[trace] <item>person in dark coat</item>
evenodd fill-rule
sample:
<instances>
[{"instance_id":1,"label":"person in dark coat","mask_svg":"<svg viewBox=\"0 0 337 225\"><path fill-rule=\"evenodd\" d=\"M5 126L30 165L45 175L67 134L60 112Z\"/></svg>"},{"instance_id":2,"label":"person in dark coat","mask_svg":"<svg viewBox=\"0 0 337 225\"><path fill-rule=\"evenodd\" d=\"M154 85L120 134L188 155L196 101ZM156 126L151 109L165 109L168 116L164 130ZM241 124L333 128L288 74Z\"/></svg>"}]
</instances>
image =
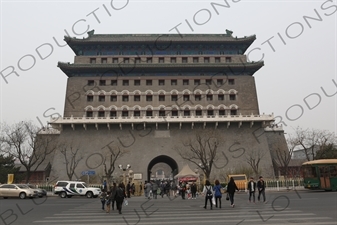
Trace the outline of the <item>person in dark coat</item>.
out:
<instances>
[{"instance_id":1,"label":"person in dark coat","mask_svg":"<svg viewBox=\"0 0 337 225\"><path fill-rule=\"evenodd\" d=\"M260 197L262 193L263 199L263 201L266 202L265 191L265 180L264 182L262 175L261 177L260 175L259 180L257 183L258 193L259 191L258 197L258 201L260 201Z\"/></svg>"},{"instance_id":2,"label":"person in dark coat","mask_svg":"<svg viewBox=\"0 0 337 225\"><path fill-rule=\"evenodd\" d=\"M239 190L235 182L234 181L233 177L231 177L229 182L227 186L227 192L230 200L231 206L232 207L236 206L234 204L234 195L236 190L239 191Z\"/></svg>"},{"instance_id":3,"label":"person in dark coat","mask_svg":"<svg viewBox=\"0 0 337 225\"><path fill-rule=\"evenodd\" d=\"M191 186L192 199L196 199L197 186L194 181Z\"/></svg>"},{"instance_id":4,"label":"person in dark coat","mask_svg":"<svg viewBox=\"0 0 337 225\"><path fill-rule=\"evenodd\" d=\"M251 202L251 197L253 197L253 201L255 204L255 198L256 186L256 182L255 182L253 177L251 177L249 182L248 184L249 198L249 202Z\"/></svg>"},{"instance_id":5,"label":"person in dark coat","mask_svg":"<svg viewBox=\"0 0 337 225\"><path fill-rule=\"evenodd\" d=\"M113 185L110 189L111 192L110 197L110 202L112 205L112 210L114 210L114 207L116 199L115 199L116 197L117 187L116 183L113 183Z\"/></svg>"},{"instance_id":6,"label":"person in dark coat","mask_svg":"<svg viewBox=\"0 0 337 225\"><path fill-rule=\"evenodd\" d=\"M141 196L142 195L143 185L141 181L139 187L140 188L140 192L139 195Z\"/></svg>"},{"instance_id":7,"label":"person in dark coat","mask_svg":"<svg viewBox=\"0 0 337 225\"><path fill-rule=\"evenodd\" d=\"M125 193L125 189L123 187L125 186L121 183L120 183L116 191L116 195L115 197L117 208L119 212L119 214L122 214L122 212L121 212L124 199L125 198L127 197Z\"/></svg>"},{"instance_id":8,"label":"person in dark coat","mask_svg":"<svg viewBox=\"0 0 337 225\"><path fill-rule=\"evenodd\" d=\"M105 190L103 190L100 196L100 198L102 206L102 210L106 210L105 209L106 198L107 194Z\"/></svg>"},{"instance_id":9,"label":"person in dark coat","mask_svg":"<svg viewBox=\"0 0 337 225\"><path fill-rule=\"evenodd\" d=\"M181 185L181 195L182 199L186 200L185 199L186 188L186 184L184 181Z\"/></svg>"},{"instance_id":10,"label":"person in dark coat","mask_svg":"<svg viewBox=\"0 0 337 225\"><path fill-rule=\"evenodd\" d=\"M128 198L130 198L131 194L131 185L130 181L129 181L126 187L127 197Z\"/></svg>"}]
</instances>

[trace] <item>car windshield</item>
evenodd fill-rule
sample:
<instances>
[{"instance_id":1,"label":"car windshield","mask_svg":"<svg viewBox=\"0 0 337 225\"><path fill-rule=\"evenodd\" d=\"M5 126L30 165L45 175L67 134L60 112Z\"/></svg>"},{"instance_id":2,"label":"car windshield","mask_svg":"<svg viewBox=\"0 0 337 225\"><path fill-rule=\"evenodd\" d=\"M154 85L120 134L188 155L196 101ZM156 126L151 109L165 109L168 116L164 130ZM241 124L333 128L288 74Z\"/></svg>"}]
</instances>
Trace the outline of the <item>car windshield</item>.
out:
<instances>
[{"instance_id":1,"label":"car windshield","mask_svg":"<svg viewBox=\"0 0 337 225\"><path fill-rule=\"evenodd\" d=\"M30 188L26 185L17 185L19 188L24 189L28 189Z\"/></svg>"},{"instance_id":2,"label":"car windshield","mask_svg":"<svg viewBox=\"0 0 337 225\"><path fill-rule=\"evenodd\" d=\"M26 185L30 188L35 189L35 186L30 184L31 185Z\"/></svg>"},{"instance_id":3,"label":"car windshield","mask_svg":"<svg viewBox=\"0 0 337 225\"><path fill-rule=\"evenodd\" d=\"M82 183L83 186L87 188L88 187L86 183Z\"/></svg>"}]
</instances>

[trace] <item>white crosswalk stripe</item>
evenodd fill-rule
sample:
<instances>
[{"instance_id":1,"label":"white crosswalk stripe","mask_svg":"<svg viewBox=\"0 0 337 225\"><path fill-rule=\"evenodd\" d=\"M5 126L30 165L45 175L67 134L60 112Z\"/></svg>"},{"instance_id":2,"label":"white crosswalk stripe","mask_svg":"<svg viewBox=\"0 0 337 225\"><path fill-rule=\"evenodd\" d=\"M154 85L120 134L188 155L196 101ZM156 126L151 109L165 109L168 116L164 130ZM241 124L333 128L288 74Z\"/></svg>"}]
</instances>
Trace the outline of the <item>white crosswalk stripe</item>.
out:
<instances>
[{"instance_id":1,"label":"white crosswalk stripe","mask_svg":"<svg viewBox=\"0 0 337 225\"><path fill-rule=\"evenodd\" d=\"M237 198L235 208L230 207L228 201L223 200L221 209L214 206L212 211L208 206L206 210L203 207L205 199L201 198L194 200L183 200L179 198L172 200L166 198L162 198L147 200L141 197L129 198L129 206L123 206L122 215L118 214L117 210L107 213L101 209L101 205L99 201L95 200L89 203L60 213L56 213L52 216L43 218L39 220L34 221L35 224L55 224L70 225L74 224L93 225L97 224L132 225L137 224L152 225L191 224L197 225L200 224L233 224L242 225L247 224L251 225L258 224L274 224L272 225L297 224L316 225L320 224L333 225L337 223L329 217L318 216L313 213L307 213L300 210L294 210L288 207L277 211L272 207L270 203L265 204L261 203L253 204Z\"/></svg>"}]
</instances>

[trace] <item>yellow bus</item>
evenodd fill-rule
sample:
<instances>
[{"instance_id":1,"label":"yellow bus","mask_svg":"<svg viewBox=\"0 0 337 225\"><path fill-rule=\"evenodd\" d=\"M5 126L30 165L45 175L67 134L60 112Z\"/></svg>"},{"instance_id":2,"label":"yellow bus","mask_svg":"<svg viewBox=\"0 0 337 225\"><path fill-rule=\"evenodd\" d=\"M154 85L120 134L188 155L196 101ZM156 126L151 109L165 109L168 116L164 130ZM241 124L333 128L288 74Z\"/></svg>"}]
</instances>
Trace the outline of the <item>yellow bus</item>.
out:
<instances>
[{"instance_id":1,"label":"yellow bus","mask_svg":"<svg viewBox=\"0 0 337 225\"><path fill-rule=\"evenodd\" d=\"M228 179L227 182L229 182L230 178L233 177L234 181L236 184L239 190L244 190L246 189L247 181L247 176L244 174L236 174L234 175L228 175Z\"/></svg>"}]
</instances>

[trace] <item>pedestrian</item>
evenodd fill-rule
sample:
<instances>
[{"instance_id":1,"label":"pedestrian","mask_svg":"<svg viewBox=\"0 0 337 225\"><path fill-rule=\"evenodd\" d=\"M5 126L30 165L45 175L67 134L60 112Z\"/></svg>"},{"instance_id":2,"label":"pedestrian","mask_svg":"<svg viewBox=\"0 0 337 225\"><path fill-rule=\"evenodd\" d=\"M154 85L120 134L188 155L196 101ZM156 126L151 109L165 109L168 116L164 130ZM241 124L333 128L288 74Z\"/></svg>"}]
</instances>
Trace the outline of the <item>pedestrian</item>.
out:
<instances>
[{"instance_id":1,"label":"pedestrian","mask_svg":"<svg viewBox=\"0 0 337 225\"><path fill-rule=\"evenodd\" d=\"M105 199L106 209L106 213L109 213L110 212L111 204L111 193L112 192L108 191Z\"/></svg>"},{"instance_id":2,"label":"pedestrian","mask_svg":"<svg viewBox=\"0 0 337 225\"><path fill-rule=\"evenodd\" d=\"M186 183L184 182L182 182L181 187L181 195L182 199L186 200L185 199L186 187Z\"/></svg>"},{"instance_id":3,"label":"pedestrian","mask_svg":"<svg viewBox=\"0 0 337 225\"><path fill-rule=\"evenodd\" d=\"M128 198L130 198L131 192L131 185L130 181L129 181L126 187L127 197Z\"/></svg>"},{"instance_id":4,"label":"pedestrian","mask_svg":"<svg viewBox=\"0 0 337 225\"><path fill-rule=\"evenodd\" d=\"M173 197L176 196L177 190L177 185L172 181L171 180L170 187L171 192L172 190L172 195Z\"/></svg>"},{"instance_id":5,"label":"pedestrian","mask_svg":"<svg viewBox=\"0 0 337 225\"><path fill-rule=\"evenodd\" d=\"M162 198L163 198L163 197L165 193L165 189L166 185L165 182L162 181L160 185L160 186L161 193L160 194Z\"/></svg>"},{"instance_id":6,"label":"pedestrian","mask_svg":"<svg viewBox=\"0 0 337 225\"><path fill-rule=\"evenodd\" d=\"M100 196L100 198L102 206L102 210L105 210L105 206L107 193L106 194L105 190L103 190Z\"/></svg>"},{"instance_id":7,"label":"pedestrian","mask_svg":"<svg viewBox=\"0 0 337 225\"><path fill-rule=\"evenodd\" d=\"M262 175L261 177L260 175L259 180L257 183L258 193L259 191L258 197L258 201L260 201L260 197L262 193L263 198L263 202L266 203L265 190L265 180L264 182Z\"/></svg>"},{"instance_id":8,"label":"pedestrian","mask_svg":"<svg viewBox=\"0 0 337 225\"><path fill-rule=\"evenodd\" d=\"M234 195L236 190L239 191L239 190L235 182L234 183L234 179L235 178L231 177L229 183L227 185L227 193L230 201L231 207L235 208L234 201Z\"/></svg>"},{"instance_id":9,"label":"pedestrian","mask_svg":"<svg viewBox=\"0 0 337 225\"><path fill-rule=\"evenodd\" d=\"M219 181L220 180L215 180L215 186L213 188L215 199L215 204L216 202L215 206L217 209L218 205L218 200L219 202L219 208L221 208L221 203L222 195L221 191L222 187Z\"/></svg>"},{"instance_id":10,"label":"pedestrian","mask_svg":"<svg viewBox=\"0 0 337 225\"><path fill-rule=\"evenodd\" d=\"M111 188L110 200L111 202L112 210L114 210L114 207L116 200L117 186L115 182L114 182L112 187ZM117 207L117 202L116 205Z\"/></svg>"},{"instance_id":11,"label":"pedestrian","mask_svg":"<svg viewBox=\"0 0 337 225\"><path fill-rule=\"evenodd\" d=\"M105 179L103 182L103 189L106 193L107 189L107 183Z\"/></svg>"},{"instance_id":12,"label":"pedestrian","mask_svg":"<svg viewBox=\"0 0 337 225\"><path fill-rule=\"evenodd\" d=\"M119 214L122 214L122 207L124 199L127 197L125 193L125 189L122 187L125 186L121 183L120 183L116 191L116 195L115 199L116 201L117 209L119 212Z\"/></svg>"},{"instance_id":13,"label":"pedestrian","mask_svg":"<svg viewBox=\"0 0 337 225\"><path fill-rule=\"evenodd\" d=\"M152 181L152 189L153 195L153 199L157 199L158 184L154 181L153 183Z\"/></svg>"},{"instance_id":14,"label":"pedestrian","mask_svg":"<svg viewBox=\"0 0 337 225\"><path fill-rule=\"evenodd\" d=\"M134 197L135 193L135 185L136 184L132 183L131 188L131 193Z\"/></svg>"},{"instance_id":15,"label":"pedestrian","mask_svg":"<svg viewBox=\"0 0 337 225\"><path fill-rule=\"evenodd\" d=\"M171 183L168 181L166 181L165 184L165 189L164 187L165 193L168 197L169 196L170 196Z\"/></svg>"},{"instance_id":16,"label":"pedestrian","mask_svg":"<svg viewBox=\"0 0 337 225\"><path fill-rule=\"evenodd\" d=\"M205 196L205 205L204 207L206 210L207 206L207 202L209 199L210 204L210 208L212 211L212 200L213 196L214 192L213 194L213 189L209 181L207 180L206 179L205 185L203 189L203 193Z\"/></svg>"},{"instance_id":17,"label":"pedestrian","mask_svg":"<svg viewBox=\"0 0 337 225\"><path fill-rule=\"evenodd\" d=\"M147 181L145 181L144 184L144 194L145 198L148 198L148 193L146 189L147 187Z\"/></svg>"},{"instance_id":18,"label":"pedestrian","mask_svg":"<svg viewBox=\"0 0 337 225\"><path fill-rule=\"evenodd\" d=\"M141 181L140 183L139 188L140 191L139 196L143 195L142 194L143 185Z\"/></svg>"},{"instance_id":19,"label":"pedestrian","mask_svg":"<svg viewBox=\"0 0 337 225\"><path fill-rule=\"evenodd\" d=\"M249 198L249 202L251 202L251 197L253 197L253 201L255 204L255 196L256 186L256 182L255 182L253 177L250 177L250 180L248 184Z\"/></svg>"},{"instance_id":20,"label":"pedestrian","mask_svg":"<svg viewBox=\"0 0 337 225\"><path fill-rule=\"evenodd\" d=\"M191 189L192 199L196 199L197 186L196 185L194 181L191 185Z\"/></svg>"},{"instance_id":21,"label":"pedestrian","mask_svg":"<svg viewBox=\"0 0 337 225\"><path fill-rule=\"evenodd\" d=\"M148 182L150 181L146 182L145 187L145 193L146 191L145 197L149 199L151 198L152 186L150 182Z\"/></svg>"}]
</instances>

